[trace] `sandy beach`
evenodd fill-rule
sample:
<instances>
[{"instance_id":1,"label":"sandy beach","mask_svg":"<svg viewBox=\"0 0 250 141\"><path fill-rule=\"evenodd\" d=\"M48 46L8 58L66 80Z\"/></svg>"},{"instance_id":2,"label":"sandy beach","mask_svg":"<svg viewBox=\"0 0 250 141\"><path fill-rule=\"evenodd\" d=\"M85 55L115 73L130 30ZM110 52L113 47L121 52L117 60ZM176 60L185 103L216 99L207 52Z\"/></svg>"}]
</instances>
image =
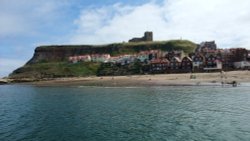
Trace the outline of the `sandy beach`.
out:
<instances>
[{"instance_id":1,"label":"sandy beach","mask_svg":"<svg viewBox=\"0 0 250 141\"><path fill-rule=\"evenodd\" d=\"M110 76L98 77L94 76L90 77L83 77L63 78L59 78L51 80L42 81L26 83L26 84L30 84L38 86L126 86L130 87L135 86L188 86L217 85L221 85L221 82L228 83L235 81L238 83L241 83L250 82L250 71L230 71L232 72L227 72L223 73L223 77L220 76L222 76L220 72L212 73L196 73L190 74L192 73L180 74L168 74L146 75L142 75L120 76L113 76L115 77Z\"/></svg>"}]
</instances>

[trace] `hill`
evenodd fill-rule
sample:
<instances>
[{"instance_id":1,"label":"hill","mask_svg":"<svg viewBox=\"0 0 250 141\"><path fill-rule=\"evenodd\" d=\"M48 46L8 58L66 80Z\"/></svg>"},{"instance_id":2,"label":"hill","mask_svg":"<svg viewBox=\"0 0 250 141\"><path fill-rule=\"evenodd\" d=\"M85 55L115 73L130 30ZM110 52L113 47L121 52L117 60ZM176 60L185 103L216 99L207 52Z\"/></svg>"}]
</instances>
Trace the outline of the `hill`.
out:
<instances>
[{"instance_id":1,"label":"hill","mask_svg":"<svg viewBox=\"0 0 250 141\"><path fill-rule=\"evenodd\" d=\"M144 42L132 43L116 43L104 45L59 45L41 46L36 48L33 56L23 67L19 68L14 71L8 77L16 79L25 78L36 79L56 77L62 77L83 76L96 75L97 71L100 66L100 63L89 62L81 63L74 64L68 63L68 57L71 56L89 54L102 54L106 53L114 56L124 54L139 53L140 51L153 50L157 50L157 49L165 51L182 50L187 54L188 53L193 52L197 45L191 41L185 40L171 40L167 41Z\"/></svg>"}]
</instances>

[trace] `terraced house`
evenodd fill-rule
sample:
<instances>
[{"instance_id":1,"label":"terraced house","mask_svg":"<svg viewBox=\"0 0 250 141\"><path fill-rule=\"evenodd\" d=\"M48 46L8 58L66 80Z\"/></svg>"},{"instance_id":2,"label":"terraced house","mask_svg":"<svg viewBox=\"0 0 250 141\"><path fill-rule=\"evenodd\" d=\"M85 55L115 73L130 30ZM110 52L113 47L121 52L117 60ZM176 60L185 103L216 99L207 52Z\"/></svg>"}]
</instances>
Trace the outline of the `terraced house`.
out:
<instances>
[{"instance_id":1,"label":"terraced house","mask_svg":"<svg viewBox=\"0 0 250 141\"><path fill-rule=\"evenodd\" d=\"M217 49L217 46L214 40L209 42L203 42L196 48L194 53L190 53L187 57L182 50L174 50L169 52L160 50L147 50L141 51L136 54L125 54L116 56L112 56L109 54L89 54L74 56L69 57L69 62L75 63L80 62L88 62L92 61L93 62L110 63L117 67L127 66L134 63L134 62L139 61L141 69L146 73L184 73L193 72L216 71L226 70L241 69L250 69L250 52L244 48L222 49Z\"/></svg>"}]
</instances>

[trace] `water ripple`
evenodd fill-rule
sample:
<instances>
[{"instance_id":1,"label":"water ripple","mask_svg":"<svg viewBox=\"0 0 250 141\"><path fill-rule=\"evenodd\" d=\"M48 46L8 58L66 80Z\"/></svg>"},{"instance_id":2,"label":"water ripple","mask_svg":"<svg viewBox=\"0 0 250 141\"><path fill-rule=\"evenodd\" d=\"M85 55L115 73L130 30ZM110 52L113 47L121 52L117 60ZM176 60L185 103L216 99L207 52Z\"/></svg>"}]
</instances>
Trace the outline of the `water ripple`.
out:
<instances>
[{"instance_id":1,"label":"water ripple","mask_svg":"<svg viewBox=\"0 0 250 141\"><path fill-rule=\"evenodd\" d=\"M131 87L127 88L119 87L115 88L103 87L67 87L63 88L53 87L37 88L39 87L10 85L8 86L0 86L0 140L22 141L33 140L39 141L48 140L65 140L69 141L92 140L186 140L244 140L248 141L250 137L250 102L250 92L249 94L250 87L244 86L235 88L209 87L204 86L200 87L151 87L147 88L139 87Z\"/></svg>"}]
</instances>

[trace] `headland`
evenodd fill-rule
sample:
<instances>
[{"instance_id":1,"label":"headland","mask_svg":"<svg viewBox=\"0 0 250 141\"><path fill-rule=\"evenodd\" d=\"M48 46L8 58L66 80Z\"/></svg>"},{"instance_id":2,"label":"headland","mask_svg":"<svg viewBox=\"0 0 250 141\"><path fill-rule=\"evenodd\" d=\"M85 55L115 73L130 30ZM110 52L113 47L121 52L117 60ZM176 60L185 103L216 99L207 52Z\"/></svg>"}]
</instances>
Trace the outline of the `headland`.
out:
<instances>
[{"instance_id":1,"label":"headland","mask_svg":"<svg viewBox=\"0 0 250 141\"><path fill-rule=\"evenodd\" d=\"M141 86L164 85L200 85L222 83L226 84L228 83L245 81L250 83L248 72L250 68L250 51L244 48L234 48L224 49L218 48L215 41L206 41L199 44L186 40L153 41L153 32L145 32L144 36L140 38L134 38L127 42L102 45L60 45L40 46L36 48L33 57L23 66L13 71L9 76L10 82L31 82L38 85L70 85L78 84L87 85L114 86L118 85L125 86L132 86L137 85Z\"/></svg>"}]
</instances>

